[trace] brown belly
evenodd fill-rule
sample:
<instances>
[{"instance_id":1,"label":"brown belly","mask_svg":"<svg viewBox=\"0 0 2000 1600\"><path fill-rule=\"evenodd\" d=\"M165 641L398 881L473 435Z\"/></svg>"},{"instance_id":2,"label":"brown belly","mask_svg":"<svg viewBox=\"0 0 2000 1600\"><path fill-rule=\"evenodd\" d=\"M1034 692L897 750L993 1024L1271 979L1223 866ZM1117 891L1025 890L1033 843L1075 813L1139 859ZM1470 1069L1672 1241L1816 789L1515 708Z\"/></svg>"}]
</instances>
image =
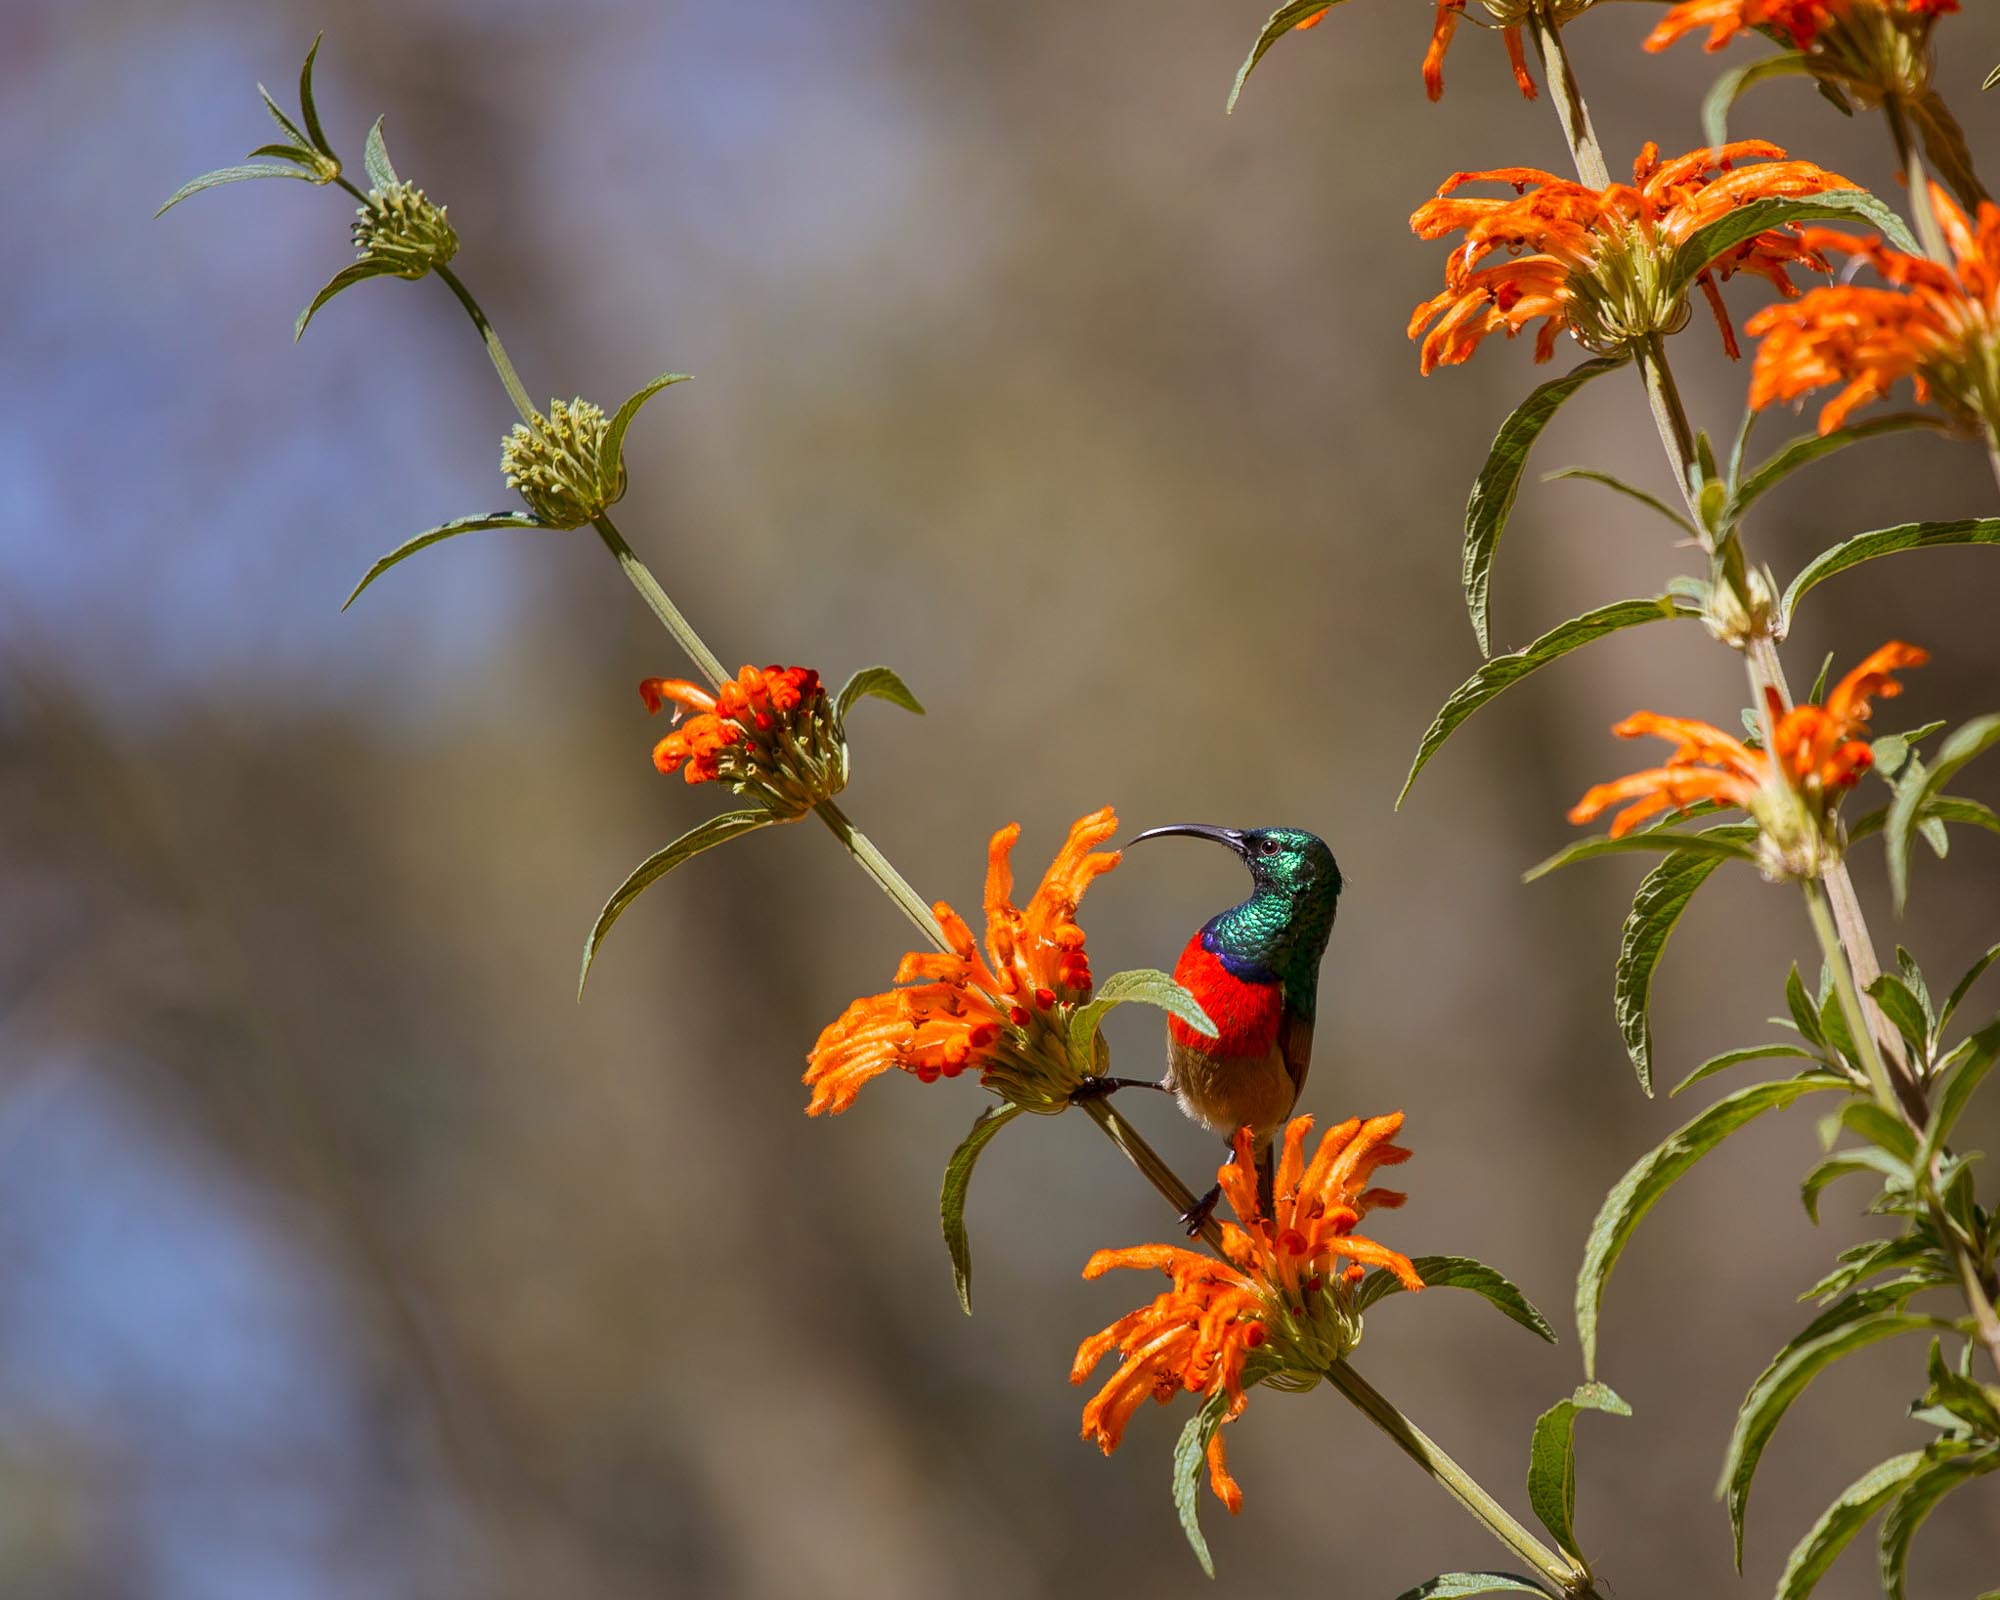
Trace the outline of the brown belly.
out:
<instances>
[{"instance_id":1,"label":"brown belly","mask_svg":"<svg viewBox=\"0 0 2000 1600\"><path fill-rule=\"evenodd\" d=\"M1228 1143L1241 1126L1250 1126L1260 1145L1286 1121L1294 1104L1295 1090L1280 1050L1274 1045L1264 1057L1218 1058L1169 1040L1166 1081L1186 1115Z\"/></svg>"}]
</instances>

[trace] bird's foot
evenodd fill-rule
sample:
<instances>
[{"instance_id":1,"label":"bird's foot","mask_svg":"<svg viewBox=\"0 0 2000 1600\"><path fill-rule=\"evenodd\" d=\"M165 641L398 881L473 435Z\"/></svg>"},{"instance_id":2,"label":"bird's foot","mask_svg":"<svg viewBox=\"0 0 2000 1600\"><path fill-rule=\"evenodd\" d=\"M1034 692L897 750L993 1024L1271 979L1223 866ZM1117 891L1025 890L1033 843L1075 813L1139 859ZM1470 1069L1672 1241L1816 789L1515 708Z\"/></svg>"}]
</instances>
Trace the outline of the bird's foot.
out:
<instances>
[{"instance_id":1,"label":"bird's foot","mask_svg":"<svg viewBox=\"0 0 2000 1600\"><path fill-rule=\"evenodd\" d=\"M1221 1195L1221 1188L1219 1184L1212 1188L1180 1216L1179 1220L1185 1227L1187 1237L1193 1238L1200 1234L1208 1224Z\"/></svg>"},{"instance_id":2,"label":"bird's foot","mask_svg":"<svg viewBox=\"0 0 2000 1600\"><path fill-rule=\"evenodd\" d=\"M1086 1078L1069 1095L1070 1103L1075 1104L1106 1097L1124 1088L1140 1088L1164 1090L1165 1086L1155 1081L1103 1076L1091 1076Z\"/></svg>"}]
</instances>

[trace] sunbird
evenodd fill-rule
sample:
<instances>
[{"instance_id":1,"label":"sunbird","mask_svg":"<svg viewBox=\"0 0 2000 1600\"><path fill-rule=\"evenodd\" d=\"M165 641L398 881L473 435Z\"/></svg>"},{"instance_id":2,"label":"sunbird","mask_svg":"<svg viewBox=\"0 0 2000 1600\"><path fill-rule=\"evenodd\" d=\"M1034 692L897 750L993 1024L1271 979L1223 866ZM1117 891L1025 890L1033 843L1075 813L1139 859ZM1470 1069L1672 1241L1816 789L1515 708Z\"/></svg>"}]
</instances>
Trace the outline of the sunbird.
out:
<instances>
[{"instance_id":1,"label":"sunbird","mask_svg":"<svg viewBox=\"0 0 2000 1600\"><path fill-rule=\"evenodd\" d=\"M1280 828L1237 830L1201 824L1179 824L1146 830L1129 842L1176 834L1208 839L1232 849L1249 868L1254 889L1249 898L1209 919L1187 942L1173 975L1194 996L1219 1031L1212 1040L1172 1015L1167 1021L1167 1068L1159 1086L1173 1093L1186 1116L1230 1143L1241 1126L1252 1129L1262 1195L1268 1207L1273 1174L1274 1135L1287 1121L1306 1080L1311 1058L1320 965L1335 919L1343 879L1328 844L1308 831ZM1205 1223L1220 1194L1212 1188L1183 1219L1192 1235Z\"/></svg>"}]
</instances>

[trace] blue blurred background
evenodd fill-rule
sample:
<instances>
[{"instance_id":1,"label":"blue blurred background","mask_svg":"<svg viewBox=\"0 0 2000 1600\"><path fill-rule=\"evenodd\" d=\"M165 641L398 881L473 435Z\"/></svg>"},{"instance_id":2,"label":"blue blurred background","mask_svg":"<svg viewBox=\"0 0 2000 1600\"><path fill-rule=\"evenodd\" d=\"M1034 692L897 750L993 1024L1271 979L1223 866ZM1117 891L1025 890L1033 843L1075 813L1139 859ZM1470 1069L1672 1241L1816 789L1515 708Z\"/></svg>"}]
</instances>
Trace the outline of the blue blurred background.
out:
<instances>
[{"instance_id":1,"label":"blue blurred background","mask_svg":"<svg viewBox=\"0 0 2000 1600\"><path fill-rule=\"evenodd\" d=\"M1068 1354L1132 1296L1077 1277L1091 1249L1161 1236L1160 1207L1079 1119L1038 1120L995 1143L972 1196L979 1315L959 1315L935 1228L936 1175L981 1098L970 1086L880 1082L839 1122L806 1124L797 1074L817 1027L893 971L903 925L814 829L776 830L695 864L624 919L578 1007L575 953L598 903L631 865L712 807L653 774L636 680L683 667L595 545L557 535L475 534L401 569L344 616L337 606L370 560L420 527L508 503L495 463L510 412L461 316L435 285L378 280L337 299L294 349L292 319L347 253L343 197L296 183L236 186L151 219L177 184L270 138L253 84L286 103L316 30L322 115L350 161L379 112L399 168L451 207L464 273L537 395L618 397L660 370L692 371L635 428L623 525L725 659L900 667L931 713L858 712L851 810L925 892L976 903L987 834L1017 817L1036 872L1072 817L1109 801L1135 826L1195 818L1318 828L1351 882L1326 969L1313 1112L1408 1111L1410 1206L1381 1231L1406 1250L1478 1253L1514 1274L1566 1332L1552 1352L1463 1296L1384 1305L1359 1364L1516 1504L1531 1419L1580 1377L1563 1307L1597 1200L1687 1109L1637 1095L1610 1015L1609 968L1633 872L1614 865L1523 887L1579 790L1630 761L1605 728L1639 704L1733 723L1741 677L1695 630L1643 629L1512 694L1442 754L1399 815L1390 805L1428 715L1477 660L1456 589L1463 495L1495 425L1533 379L1523 346L1422 381L1402 327L1442 263L1403 223L1454 167L1562 160L1551 115L1516 98L1496 39L1462 29L1436 108L1417 82L1430 6L1367 0L1272 53L1233 118L1222 96L1264 12L1232 0L1019 4L233 3L12 0L0 7L0 116L14 244L0 259L0 478L0 1593L38 1597L1204 1594L1166 1492L1178 1414L1145 1413L1111 1462L1078 1443ZM1820 1382L1765 1458L1740 1587L1711 1487L1734 1407L1832 1252L1872 1226L1836 1203L1815 1231L1792 1201L1816 1137L1804 1114L1739 1139L1656 1212L1612 1285L1602 1368L1637 1416L1583 1423L1582 1530L1621 1594L1760 1593L1818 1505L1917 1431L1898 1414L1922 1384L1913 1350L1877 1351ZM1230 1443L1247 1508L1204 1514L1227 1586L1379 1596L1495 1553L1355 1415L1323 1396L1258 1398ZM1940 551L1817 591L1789 647L1795 678L1901 635L1935 650L1890 726L1992 710L2000 650L1991 554ZM1657 990L1661 1077L1756 1037L1808 935L1793 896L1722 877L1676 936ZM1692 567L1644 513L1585 484L1528 485L1494 587L1499 644ZM1849 453L1769 501L1754 537L1781 575L1846 533L1913 517L1988 514L1995 489L1974 449L1902 437ZM1713 58L1638 51L1657 7L1607 3L1569 32L1608 145L1690 147ZM1189 930L1238 892L1231 865L1193 849L1130 862L1085 908L1098 970L1169 963ZM1994 935L1996 842L1971 835L1918 870L1913 918L1891 930L1875 858L1858 867L1882 934L1953 975ZM1893 194L1884 132L1782 82L1746 99L1734 123ZM1540 464L1590 463L1669 492L1637 386L1603 386L1550 430ZM1953 1596L2000 1583L2000 1490L1954 1496L1920 1542L1912 1593ZM1944 25L1940 79L1992 167L2000 16L1982 3ZM1676 346L1698 421L1730 433L1745 384L1700 315ZM1162 1101L1128 1108L1187 1175L1217 1154ZM1151 1073L1155 1022L1117 1017L1121 1069ZM1876 1592L1860 1555L1821 1594Z\"/></svg>"}]
</instances>

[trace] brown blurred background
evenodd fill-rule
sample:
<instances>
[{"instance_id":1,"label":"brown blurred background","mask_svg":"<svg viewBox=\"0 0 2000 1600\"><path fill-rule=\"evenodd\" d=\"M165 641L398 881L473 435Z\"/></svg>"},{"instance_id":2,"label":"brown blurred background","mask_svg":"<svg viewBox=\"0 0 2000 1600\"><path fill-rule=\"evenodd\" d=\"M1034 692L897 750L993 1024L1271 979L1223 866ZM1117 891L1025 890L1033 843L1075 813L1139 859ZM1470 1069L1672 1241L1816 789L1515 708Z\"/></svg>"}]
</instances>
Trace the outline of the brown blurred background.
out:
<instances>
[{"instance_id":1,"label":"brown blurred background","mask_svg":"<svg viewBox=\"0 0 2000 1600\"><path fill-rule=\"evenodd\" d=\"M1360 1366L1519 1510L1530 1422L1581 1377L1567 1304L1586 1229L1607 1186L1692 1108L1638 1095L1610 1015L1609 970L1637 866L1603 864L1523 887L1581 787L1632 762L1605 728L1639 704L1734 723L1742 678L1695 627L1640 629L1515 691L1446 749L1399 816L1390 805L1424 722L1477 659L1456 584L1463 498L1495 425L1536 377L1523 344L1422 381L1402 326L1442 265L1403 220L1453 167L1561 160L1552 115L1515 98L1497 38L1463 29L1436 108L1417 81L1429 5L1365 0L1271 54L1233 118L1221 102L1264 9L1218 0L1083 5L488 3L10 3L0 10L0 96L14 228L0 273L8 518L0 574L0 1593L28 1597L1205 1595L1168 1503L1169 1451L1185 1411L1145 1412L1110 1462L1077 1441L1069 1352L1149 1288L1079 1281L1092 1248L1164 1236L1162 1207L1079 1117L1012 1128L986 1156L971 1201L979 1314L960 1316L936 1230L937 1174L982 1098L971 1085L882 1081L842 1120L809 1125L797 1076L817 1027L891 973L907 929L815 826L773 831L698 862L629 913L576 1005L578 943L604 895L637 860L721 803L653 774L635 680L684 665L588 539L481 534L429 554L338 615L365 564L415 529L508 501L493 464L509 408L448 296L386 280L343 296L293 349L290 320L346 253L344 203L299 183L235 187L149 221L176 184L267 139L253 82L290 104L301 52L322 25L321 109L350 159L382 110L397 165L451 207L462 258L536 395L617 397L662 368L695 372L634 430L624 526L725 658L899 667L931 713L858 712L851 810L925 892L976 903L986 835L1018 817L1031 872L1082 811L1319 829L1347 869L1307 1109L1408 1112L1410 1206L1382 1231L1407 1250L1472 1252L1512 1272L1565 1334L1552 1351L1465 1295L1391 1302L1374 1315ZM1815 1231L1794 1199L1816 1137L1805 1109L1744 1134L1653 1214L1610 1289L1602 1369L1637 1415L1582 1422L1581 1529L1621 1597L1762 1593L1818 1506L1881 1456L1915 1446L1921 1347L1879 1350L1820 1381L1765 1458L1740 1585L1712 1487L1734 1407L1832 1252L1872 1227L1839 1189ZM1377 1596L1502 1555L1358 1417L1328 1394L1259 1397L1230 1440L1245 1513L1203 1510L1226 1592ZM1938 653L1885 726L1994 708L2000 557L1948 551L1884 562L1815 593L1788 649L1795 677L1903 635ZM1808 936L1796 899L1732 870L1696 902L1658 981L1659 1077L1758 1037ZM1496 644L1692 567L1658 522L1589 484L1528 484L1496 573ZM1985 514L1996 493L1976 450L1909 437L1849 452L1767 502L1755 546L1784 575L1841 535L1911 517ZM1656 7L1613 4L1569 34L1608 145L1690 147L1714 58L1638 51ZM1098 970L1161 964L1241 883L1220 853L1160 845L1096 888L1086 914ZM1884 948L1903 938L1945 985L1995 933L1996 841L1965 834L1942 866L1920 851L1911 921L1892 926L1873 849L1856 852ZM1885 130L1783 82L1755 91L1733 123L1891 192ZM1593 464L1670 492L1637 385L1610 380L1557 421L1537 465ZM2000 1487L1953 1498L1919 1542L1911 1593L1958 1597L2000 1582ZM2000 15L1982 0L1943 26L1942 80L1993 166ZM1698 418L1726 437L1745 384L1700 314L1676 348ZM1218 1154L1162 1101L1125 1108L1192 1179ZM1122 1070L1153 1070L1156 1018L1113 1019ZM1866 1548L1821 1593L1876 1593Z\"/></svg>"}]
</instances>

